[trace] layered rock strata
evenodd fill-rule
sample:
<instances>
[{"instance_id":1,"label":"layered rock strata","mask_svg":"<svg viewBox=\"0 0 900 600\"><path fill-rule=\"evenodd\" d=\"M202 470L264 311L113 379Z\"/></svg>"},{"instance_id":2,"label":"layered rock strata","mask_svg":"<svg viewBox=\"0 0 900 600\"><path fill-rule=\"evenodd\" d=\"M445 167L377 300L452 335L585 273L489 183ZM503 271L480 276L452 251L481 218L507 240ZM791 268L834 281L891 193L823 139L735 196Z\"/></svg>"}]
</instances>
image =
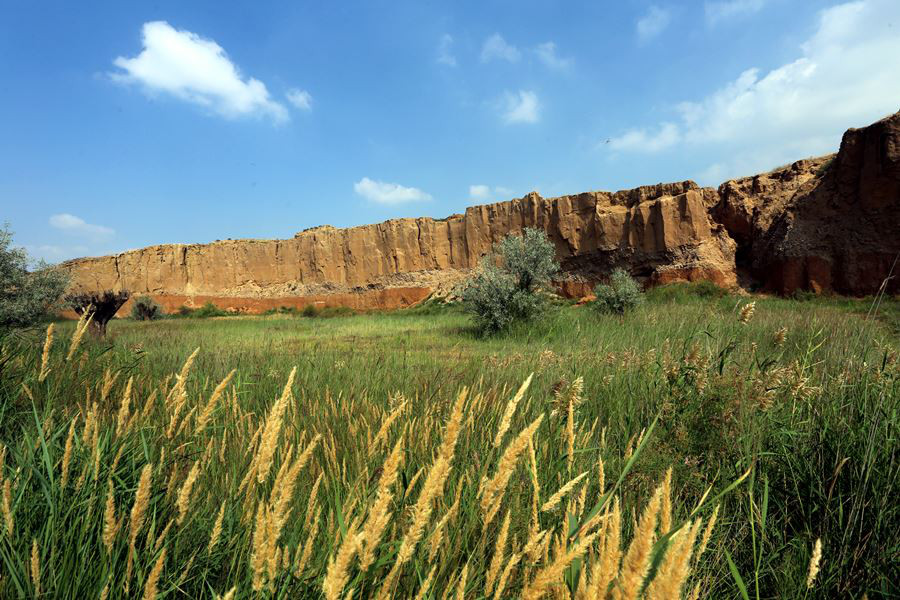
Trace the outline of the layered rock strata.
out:
<instances>
[{"instance_id":1,"label":"layered rock strata","mask_svg":"<svg viewBox=\"0 0 900 600\"><path fill-rule=\"evenodd\" d=\"M279 306L342 305L357 308L395 308L415 303L436 290L447 289L472 269L497 241L528 226L544 230L555 246L564 271L556 286L566 295L581 296L618 265L650 283L709 280L723 286L735 286L739 273L775 291L787 294L799 289L864 294L875 292L890 272L900 248L900 113L865 128L846 132L837 155L801 161L769 173L727 182L717 189L702 188L689 181L648 186L617 192L592 192L546 199L535 193L511 201L468 208L464 214L441 218L394 219L379 224L341 229L325 226L305 230L286 240L232 240L203 244L153 246L106 257L79 259L64 264L72 272L74 289L128 289L135 295L150 294L170 309L209 302L252 313ZM898 291L897 277L888 282L889 291Z\"/></svg>"}]
</instances>

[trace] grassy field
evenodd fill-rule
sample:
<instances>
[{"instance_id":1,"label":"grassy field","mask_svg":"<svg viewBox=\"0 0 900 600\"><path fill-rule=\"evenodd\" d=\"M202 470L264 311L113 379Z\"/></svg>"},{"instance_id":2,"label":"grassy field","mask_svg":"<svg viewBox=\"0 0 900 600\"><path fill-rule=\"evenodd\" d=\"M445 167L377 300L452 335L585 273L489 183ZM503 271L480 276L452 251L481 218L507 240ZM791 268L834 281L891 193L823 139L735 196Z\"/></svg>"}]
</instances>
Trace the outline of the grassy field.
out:
<instances>
[{"instance_id":1,"label":"grassy field","mask_svg":"<svg viewBox=\"0 0 900 600\"><path fill-rule=\"evenodd\" d=\"M390 313L320 318L278 315L111 323L106 342L84 337L68 358L77 324L58 323L47 355L43 330L5 339L0 357L0 439L4 443L0 488L0 597L217 597L266 597L580 598L684 597L743 598L896 597L900 592L900 457L898 451L900 302L886 301L870 316L871 302L836 299L796 300L757 298L752 315L746 307L752 299L718 295L703 287L670 286L652 291L648 302L624 318L599 314L587 307L561 305L535 323L487 340L475 336L464 313L438 305ZM820 571L808 586L810 561L821 539Z\"/></svg>"}]
</instances>

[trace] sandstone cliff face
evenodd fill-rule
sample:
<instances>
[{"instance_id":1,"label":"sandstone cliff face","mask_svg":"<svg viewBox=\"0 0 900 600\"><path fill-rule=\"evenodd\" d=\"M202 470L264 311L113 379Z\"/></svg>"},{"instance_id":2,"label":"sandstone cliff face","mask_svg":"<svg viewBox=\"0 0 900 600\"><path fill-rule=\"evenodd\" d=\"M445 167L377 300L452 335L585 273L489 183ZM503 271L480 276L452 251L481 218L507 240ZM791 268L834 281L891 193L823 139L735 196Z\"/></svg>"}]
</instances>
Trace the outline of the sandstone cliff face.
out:
<instances>
[{"instance_id":1,"label":"sandstone cliff face","mask_svg":"<svg viewBox=\"0 0 900 600\"><path fill-rule=\"evenodd\" d=\"M569 296L582 295L618 265L653 283L703 279L733 287L741 267L761 278L770 288L784 293L803 288L869 294L883 281L900 246L900 113L864 129L847 131L837 156L808 160L763 175L727 182L718 189L702 188L689 181L649 186L614 193L595 192L545 199L534 193L511 201L473 207L445 219L397 219L378 224L342 229L325 226L302 231L289 240L235 240L203 244L154 246L105 257L74 260L66 263L77 289L129 289L134 295L151 294L170 308L209 301L238 310L260 311L277 305L338 304L360 307L395 308L423 299L431 290L446 288L464 276L497 241L528 226L543 229L555 245L564 271L557 287Z\"/></svg>"},{"instance_id":2,"label":"sandstone cliff face","mask_svg":"<svg viewBox=\"0 0 900 600\"><path fill-rule=\"evenodd\" d=\"M770 290L785 294L804 288L816 292L832 291L856 295L876 293L885 281L888 293L900 292L900 167L900 112L863 129L852 129L845 132L838 154L799 162L769 173L728 182L719 187L720 200L711 214L725 226L738 244L737 264L746 268Z\"/></svg>"}]
</instances>

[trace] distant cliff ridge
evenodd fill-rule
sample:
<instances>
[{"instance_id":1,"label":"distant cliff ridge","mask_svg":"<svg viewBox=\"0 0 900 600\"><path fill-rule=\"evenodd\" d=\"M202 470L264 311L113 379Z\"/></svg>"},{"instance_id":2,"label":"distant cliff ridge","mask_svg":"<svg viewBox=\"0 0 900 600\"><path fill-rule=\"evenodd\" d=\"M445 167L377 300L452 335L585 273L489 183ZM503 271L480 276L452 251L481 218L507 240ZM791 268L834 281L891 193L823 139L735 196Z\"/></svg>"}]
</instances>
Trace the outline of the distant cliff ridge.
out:
<instances>
[{"instance_id":1,"label":"distant cliff ridge","mask_svg":"<svg viewBox=\"0 0 900 600\"><path fill-rule=\"evenodd\" d=\"M64 264L72 272L74 289L129 289L134 295L150 294L171 310L182 304L197 305L207 301L235 310L255 312L282 305L301 306L311 303L369 308L393 308L412 304L459 281L497 241L528 226L543 229L554 243L564 271L557 286L564 294L580 296L618 265L653 283L710 280L727 287L737 283L738 273L782 294L804 289L852 294L872 294L882 284L900 250L900 112L863 129L847 131L837 155L801 161L769 173L727 182L717 189L702 188L689 181L649 186L618 192L592 192L546 199L533 192L520 199L468 208L464 214L441 219L396 219L377 224L341 229L325 226L305 230L286 240L233 240L204 244L153 246L112 256L77 259ZM897 278L890 282L892 292L900 289Z\"/></svg>"}]
</instances>

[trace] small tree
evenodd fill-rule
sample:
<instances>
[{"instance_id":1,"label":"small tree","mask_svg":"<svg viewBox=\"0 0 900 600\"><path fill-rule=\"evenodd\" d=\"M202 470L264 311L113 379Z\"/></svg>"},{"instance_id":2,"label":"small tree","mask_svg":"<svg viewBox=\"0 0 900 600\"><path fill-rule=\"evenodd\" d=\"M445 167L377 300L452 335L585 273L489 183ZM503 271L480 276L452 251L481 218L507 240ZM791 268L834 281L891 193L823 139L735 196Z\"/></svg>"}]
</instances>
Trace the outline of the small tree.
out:
<instances>
[{"instance_id":1,"label":"small tree","mask_svg":"<svg viewBox=\"0 0 900 600\"><path fill-rule=\"evenodd\" d=\"M121 307L130 297L130 292L123 290L119 292L109 290L102 292L95 292L66 295L66 301L77 314L81 315L86 312L91 318L91 323L95 333L100 337L105 337L108 322L112 319Z\"/></svg>"},{"instance_id":2,"label":"small tree","mask_svg":"<svg viewBox=\"0 0 900 600\"><path fill-rule=\"evenodd\" d=\"M140 296L134 300L131 310L131 317L136 320L145 321L155 320L161 318L164 314L161 306L149 296Z\"/></svg>"},{"instance_id":3,"label":"small tree","mask_svg":"<svg viewBox=\"0 0 900 600\"><path fill-rule=\"evenodd\" d=\"M32 325L54 308L69 283L68 273L60 269L52 267L42 261L37 262L33 269L28 268L33 262L24 249L12 247L12 234L7 224L0 231L0 333L13 328L26 327Z\"/></svg>"},{"instance_id":4,"label":"small tree","mask_svg":"<svg viewBox=\"0 0 900 600\"><path fill-rule=\"evenodd\" d=\"M643 293L638 283L624 269L616 268L611 275L608 283L597 285L594 290L597 299L593 304L595 308L603 312L623 314L643 302Z\"/></svg>"},{"instance_id":5,"label":"small tree","mask_svg":"<svg viewBox=\"0 0 900 600\"><path fill-rule=\"evenodd\" d=\"M544 298L539 292L548 286L551 278L559 269L553 245L543 231L526 228L521 236L509 235L494 247L491 253L483 258L476 273L464 283L459 292L467 311L472 315L477 329L483 334L492 334L507 328L512 322L530 319L542 309L545 303Z\"/></svg>"}]
</instances>

